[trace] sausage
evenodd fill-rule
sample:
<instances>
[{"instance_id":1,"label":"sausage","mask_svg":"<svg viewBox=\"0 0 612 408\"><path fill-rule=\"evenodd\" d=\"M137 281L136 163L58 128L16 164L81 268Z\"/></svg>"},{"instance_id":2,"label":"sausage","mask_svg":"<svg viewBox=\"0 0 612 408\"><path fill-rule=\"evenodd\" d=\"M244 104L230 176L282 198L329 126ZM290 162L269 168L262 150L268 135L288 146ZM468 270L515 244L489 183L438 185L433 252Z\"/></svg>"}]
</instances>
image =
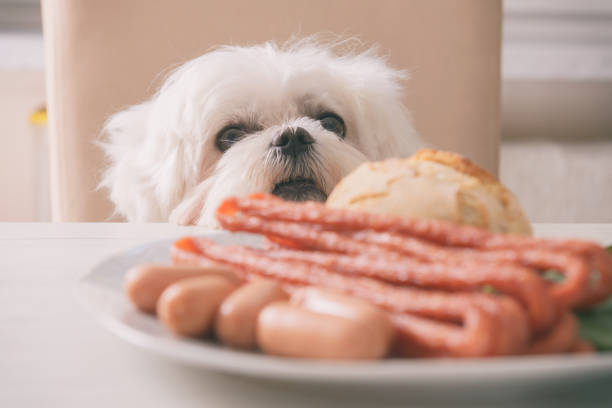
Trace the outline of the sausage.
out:
<instances>
[{"instance_id":1,"label":"sausage","mask_svg":"<svg viewBox=\"0 0 612 408\"><path fill-rule=\"evenodd\" d=\"M261 276L275 280L293 295L289 302L268 304L259 314L255 332L257 342L262 349L273 354L301 357L332 358L366 358L365 347L359 348L363 338L373 339L371 333L385 333L384 326L391 324L401 350L411 356L475 356L571 352L589 349L578 339L578 323L568 310L596 303L612 294L612 257L599 245L585 241L551 240L498 235L471 227L463 227L448 223L330 209L319 203L296 204L261 194L244 199L229 198L219 206L216 218L227 230L253 232L266 236L276 247L263 250L237 246L219 246L207 240L185 238L174 244L172 258L181 263L221 262L233 266L241 279L248 280ZM323 294L302 287L311 285L352 295L384 309L385 319L371 318L384 329L367 329L366 318L343 300L331 301ZM565 278L562 282L548 283L539 275L541 269L557 269ZM489 295L480 293L483 284L491 285L503 294Z\"/></svg>"},{"instance_id":2,"label":"sausage","mask_svg":"<svg viewBox=\"0 0 612 408\"><path fill-rule=\"evenodd\" d=\"M255 333L257 318L263 307L272 302L288 299L288 295L281 287L279 283L269 280L258 279L246 284L235 291L224 300L220 307L215 320L215 334L224 344L235 347L242 348L255 348L256 344L256 338Z\"/></svg>"},{"instance_id":3,"label":"sausage","mask_svg":"<svg viewBox=\"0 0 612 408\"><path fill-rule=\"evenodd\" d=\"M195 337L205 334L212 325L213 320L221 303L230 293L236 289L236 284L226 277L210 275L186 279L176 282L164 290L158 301L157 308L159 318L164 325L174 333L178 335Z\"/></svg>"},{"instance_id":4,"label":"sausage","mask_svg":"<svg viewBox=\"0 0 612 408\"><path fill-rule=\"evenodd\" d=\"M394 332L390 319L387 314L377 307L367 302L360 299L317 287L308 287L295 291L292 295L290 301L291 303L313 312L332 315L349 319L362 323L367 327L372 338L372 343L379 347L386 349L384 350L377 350L376 354L380 353L384 355L392 339Z\"/></svg>"},{"instance_id":5,"label":"sausage","mask_svg":"<svg viewBox=\"0 0 612 408\"><path fill-rule=\"evenodd\" d=\"M274 302L265 307L259 315L257 329L257 341L260 348L267 354L291 357L325 359L372 359L381 358L385 355L375 351L382 349L371 342L371 337L367 327L354 320L332 315L317 313L286 302Z\"/></svg>"},{"instance_id":6,"label":"sausage","mask_svg":"<svg viewBox=\"0 0 612 408\"><path fill-rule=\"evenodd\" d=\"M595 352L595 349L593 345L587 341L582 339L578 339L570 349L569 351L570 353L579 354L590 354Z\"/></svg>"},{"instance_id":7,"label":"sausage","mask_svg":"<svg viewBox=\"0 0 612 408\"><path fill-rule=\"evenodd\" d=\"M448 351L453 355L465 355L466 347L473 351L480 350L486 355L515 354L523 350L529 333L527 317L522 307L512 299L501 296L495 296L476 293L455 293L426 290L408 286L397 286L371 278L347 276L335 273L327 267L280 260L275 259L266 253L251 248L235 246L221 246L202 238L196 238L194 242L203 256L216 261L226 262L245 271L245 277L261 276L281 282L285 286L317 286L355 297L373 304L394 314L408 313L431 319L460 323L464 338L483 339L499 338L500 346L495 353L492 349L478 347L474 348L467 344L454 342ZM483 320L495 320L493 325L471 324ZM511 327L511 330L504 330L500 332L499 327ZM506 307L502 304L512 302L513 307ZM510 321L514 324L507 325L502 322ZM487 310L494 310L490 314Z\"/></svg>"},{"instance_id":8,"label":"sausage","mask_svg":"<svg viewBox=\"0 0 612 408\"><path fill-rule=\"evenodd\" d=\"M547 263L560 263L562 267L558 269L567 276L563 282L552 286L552 295L564 306L585 308L606 299L612 292L612 259L602 246L590 241L546 239L499 234L495 234L479 228L440 221L412 219L390 215L329 208L320 203L310 202L299 204L287 202L266 194L258 194L243 198L229 197L217 209L217 219L224 228L234 231L246 231L265 234L270 240L287 247L314 249L324 243L333 241L316 234L306 237L299 227L338 232L344 234L366 230L411 237L448 247L459 247L475 249L479 252L492 251L490 258L503 262L505 257L510 256L518 263L538 269L548 269ZM595 285L588 281L589 270L598 270L599 280ZM274 231L266 222L263 227L252 220L276 221L279 228ZM579 259L567 263L556 254L567 257L571 255ZM249 224L240 223L240 217L249 217ZM588 263L587 267L578 263Z\"/></svg>"},{"instance_id":9,"label":"sausage","mask_svg":"<svg viewBox=\"0 0 612 408\"><path fill-rule=\"evenodd\" d=\"M568 352L579 339L578 334L579 328L579 324L576 318L572 313L566 312L559 319L556 325L548 332L534 339L526 354L551 354Z\"/></svg>"},{"instance_id":10,"label":"sausage","mask_svg":"<svg viewBox=\"0 0 612 408\"><path fill-rule=\"evenodd\" d=\"M365 302L345 296L316 289L302 291L298 290L289 302L274 302L265 307L259 315L256 334L259 347L268 354L292 357L326 359L375 359L384 357L388 352L393 331L385 313Z\"/></svg>"},{"instance_id":11,"label":"sausage","mask_svg":"<svg viewBox=\"0 0 612 408\"><path fill-rule=\"evenodd\" d=\"M364 276L398 284L417 285L423 287L456 291L479 290L484 284L488 284L503 292L510 294L524 304L533 328L546 329L554 323L555 313L555 304L548 292L546 284L535 271L516 265L494 264L490 262L480 263L448 265L441 262L429 262L419 261L409 256L400 257L395 253L380 249L376 252L368 253L364 251L350 255L338 253L311 251L301 251L290 249L278 249L269 251L265 254L275 259L292 261L326 267L347 276ZM347 241L352 239L341 236L337 238ZM427 254L425 250L420 254Z\"/></svg>"},{"instance_id":12,"label":"sausage","mask_svg":"<svg viewBox=\"0 0 612 408\"><path fill-rule=\"evenodd\" d=\"M228 266L210 262L208 266L200 265L174 265L152 264L145 264L134 267L128 271L125 281L125 290L128 297L131 301L139 310L149 313L155 313L156 304L162 292L170 285L180 280L199 276L212 275L223 276L238 284L240 280L237 274Z\"/></svg>"}]
</instances>

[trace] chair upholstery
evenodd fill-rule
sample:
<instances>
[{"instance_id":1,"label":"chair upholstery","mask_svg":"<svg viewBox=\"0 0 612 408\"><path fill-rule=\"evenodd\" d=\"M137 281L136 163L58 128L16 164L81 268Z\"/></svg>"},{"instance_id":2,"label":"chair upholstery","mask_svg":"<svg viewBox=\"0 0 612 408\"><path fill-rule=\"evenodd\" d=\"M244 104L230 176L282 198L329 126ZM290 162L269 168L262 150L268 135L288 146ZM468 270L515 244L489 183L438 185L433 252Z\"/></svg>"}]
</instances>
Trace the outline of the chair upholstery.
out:
<instances>
[{"instance_id":1,"label":"chair upholstery","mask_svg":"<svg viewBox=\"0 0 612 408\"><path fill-rule=\"evenodd\" d=\"M500 52L501 0L470 0L435 2L420 0L313 0L306 1L268 0L249 1L243 0L116 0L94 1L70 0L43 0L43 19L46 53L46 73L51 145L51 182L53 219L57 221L104 221L113 211L105 191L95 191L103 168L103 153L93 142L99 138L102 124L109 115L131 104L140 102L152 94L170 68L205 52L213 46L223 44L249 45L271 40L284 41L293 34L304 35L322 32L356 35L367 44L379 43L381 53L388 55L391 66L410 71L413 79L406 84L406 103L413 114L416 128L426 142L436 147L459 151L493 172L497 172L500 129Z\"/></svg>"}]
</instances>

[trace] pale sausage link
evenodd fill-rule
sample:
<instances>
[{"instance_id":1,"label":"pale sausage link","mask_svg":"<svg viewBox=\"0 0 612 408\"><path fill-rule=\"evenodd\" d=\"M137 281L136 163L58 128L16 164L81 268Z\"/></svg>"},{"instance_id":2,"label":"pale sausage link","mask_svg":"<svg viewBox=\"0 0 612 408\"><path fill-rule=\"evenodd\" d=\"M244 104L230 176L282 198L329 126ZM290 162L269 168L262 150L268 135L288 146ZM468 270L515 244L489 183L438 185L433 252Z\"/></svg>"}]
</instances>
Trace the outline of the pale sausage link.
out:
<instances>
[{"instance_id":1,"label":"pale sausage link","mask_svg":"<svg viewBox=\"0 0 612 408\"><path fill-rule=\"evenodd\" d=\"M367 278L346 277L318 266L311 266L293 262L275 260L258 251L249 248L220 246L203 239L193 239L201 255L209 259L239 267L246 274L252 273L295 285L308 285L324 287L353 295L368 301L393 313L410 313L433 319L455 322L460 322L464 325L462 329L466 338L478 338L491 339L486 346L478 349L485 355L515 354L523 350L528 335L527 320L522 309L509 298L476 294L454 294L421 290L403 287L397 287ZM465 349L469 343L464 342L451 351L454 355L463 355L474 352ZM474 321L473 314L477 314L482 321L489 321L487 325L470 323ZM511 321L515 324L509 330L500 330L506 323ZM515 306L512 312L503 306L511 301ZM474 332L489 326L490 332Z\"/></svg>"}]
</instances>

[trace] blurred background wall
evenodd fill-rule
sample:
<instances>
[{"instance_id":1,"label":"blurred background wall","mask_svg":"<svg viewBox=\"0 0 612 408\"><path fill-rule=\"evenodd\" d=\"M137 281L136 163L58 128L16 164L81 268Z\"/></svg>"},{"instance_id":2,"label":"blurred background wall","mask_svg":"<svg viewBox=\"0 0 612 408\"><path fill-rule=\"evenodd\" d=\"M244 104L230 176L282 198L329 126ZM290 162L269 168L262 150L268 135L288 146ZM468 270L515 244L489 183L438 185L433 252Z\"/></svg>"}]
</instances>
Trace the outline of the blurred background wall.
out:
<instances>
[{"instance_id":1,"label":"blurred background wall","mask_svg":"<svg viewBox=\"0 0 612 408\"><path fill-rule=\"evenodd\" d=\"M0 185L1 189L0 210L0 221L45 221L50 219L48 188L47 148L44 124L36 124L29 119L34 112L44 106L45 97L43 45L41 31L40 4L35 0L0 0Z\"/></svg>"},{"instance_id":2,"label":"blurred background wall","mask_svg":"<svg viewBox=\"0 0 612 408\"><path fill-rule=\"evenodd\" d=\"M502 110L503 122L500 177L516 193L534 222L612 222L612 0L506 0L504 4ZM48 221L50 217L48 191L48 166L44 116L39 112L44 103L44 65L39 2L35 0L0 0L0 185L3 189L0 204L0 221Z\"/></svg>"},{"instance_id":3,"label":"blurred background wall","mask_svg":"<svg viewBox=\"0 0 612 408\"><path fill-rule=\"evenodd\" d=\"M516 193L534 221L545 222L612 222L612 0L506 0L504 10L502 108L502 146L500 172L501 178Z\"/></svg>"}]
</instances>

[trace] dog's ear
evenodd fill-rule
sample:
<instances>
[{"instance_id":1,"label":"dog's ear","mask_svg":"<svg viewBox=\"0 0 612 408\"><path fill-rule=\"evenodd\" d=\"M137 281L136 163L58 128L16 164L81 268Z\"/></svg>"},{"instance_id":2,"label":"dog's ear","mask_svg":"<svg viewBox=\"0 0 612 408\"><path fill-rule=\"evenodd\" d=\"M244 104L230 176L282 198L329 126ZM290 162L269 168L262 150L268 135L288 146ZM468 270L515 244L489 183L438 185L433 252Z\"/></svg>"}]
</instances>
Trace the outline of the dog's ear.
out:
<instances>
[{"instance_id":1,"label":"dog's ear","mask_svg":"<svg viewBox=\"0 0 612 408\"><path fill-rule=\"evenodd\" d=\"M101 182L99 186L109 189L111 199L115 205L115 211L131 221L160 221L161 212L155 196L153 183L151 182L152 170L149 166L146 150L148 121L151 102L146 102L129 108L113 115L107 120L103 130L104 139L100 144L105 152L108 164Z\"/></svg>"},{"instance_id":2,"label":"dog's ear","mask_svg":"<svg viewBox=\"0 0 612 408\"><path fill-rule=\"evenodd\" d=\"M194 84L200 84L201 73L195 60L182 65L170 74L162 86L149 101L128 108L110 117L104 128L104 142L100 143L105 152L109 163L100 186L110 189L110 197L116 207L117 212L131 221L167 221L172 211L182 200L186 192L197 185L203 173L212 170L202 164L206 153L208 164L213 163L217 157L206 135L206 125L201 119L201 106L197 104L204 99L197 94L200 88L194 88Z\"/></svg>"},{"instance_id":3,"label":"dog's ear","mask_svg":"<svg viewBox=\"0 0 612 408\"><path fill-rule=\"evenodd\" d=\"M105 141L101 145L105 152L109 163L100 185L110 190L110 197L116 208L116 212L131 221L167 221L171 212L182 200L186 190L197 185L201 169L202 151L202 138L198 135L180 115L185 109L179 98L165 86L149 101L142 104L133 106L110 117L104 128Z\"/></svg>"}]
</instances>

